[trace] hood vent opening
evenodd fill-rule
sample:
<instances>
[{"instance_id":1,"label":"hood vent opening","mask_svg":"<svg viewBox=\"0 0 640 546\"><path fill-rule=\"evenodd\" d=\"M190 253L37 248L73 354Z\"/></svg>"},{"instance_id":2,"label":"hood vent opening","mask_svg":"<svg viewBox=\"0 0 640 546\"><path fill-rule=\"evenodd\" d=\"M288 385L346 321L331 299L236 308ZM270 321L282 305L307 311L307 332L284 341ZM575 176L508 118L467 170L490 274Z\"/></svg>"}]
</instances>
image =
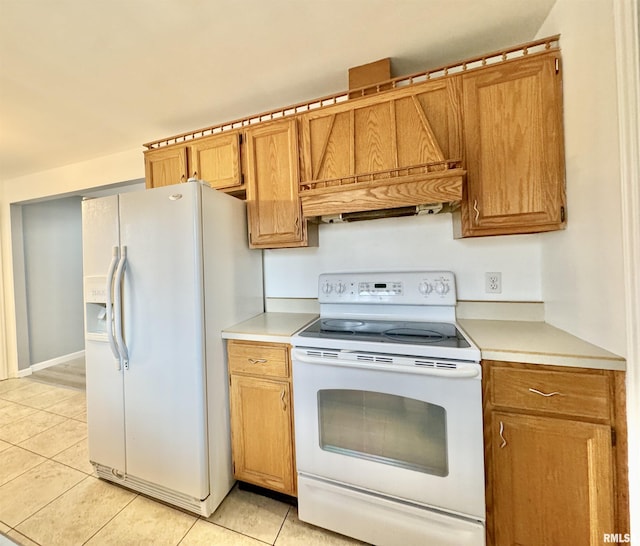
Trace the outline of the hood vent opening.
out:
<instances>
[{"instance_id":1,"label":"hood vent opening","mask_svg":"<svg viewBox=\"0 0 640 546\"><path fill-rule=\"evenodd\" d=\"M459 207L460 203L439 203L411 206L346 213L331 215L326 215L319 217L320 222L329 224L336 223L353 222L386 218L411 216L432 215L443 213L451 213Z\"/></svg>"}]
</instances>

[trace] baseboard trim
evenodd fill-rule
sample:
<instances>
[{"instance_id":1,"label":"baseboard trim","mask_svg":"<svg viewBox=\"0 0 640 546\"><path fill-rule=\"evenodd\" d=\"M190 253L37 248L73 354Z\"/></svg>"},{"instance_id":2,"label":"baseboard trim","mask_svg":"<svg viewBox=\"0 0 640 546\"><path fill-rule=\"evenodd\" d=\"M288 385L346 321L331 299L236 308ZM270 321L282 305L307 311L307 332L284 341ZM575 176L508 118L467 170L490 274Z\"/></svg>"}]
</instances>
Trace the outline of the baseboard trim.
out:
<instances>
[{"instance_id":1,"label":"baseboard trim","mask_svg":"<svg viewBox=\"0 0 640 546\"><path fill-rule=\"evenodd\" d=\"M32 374L34 372L53 366L65 363L85 356L85 351L81 350L76 352L64 355L45 361L33 364L28 369L18 370L17 377L25 377Z\"/></svg>"}]
</instances>

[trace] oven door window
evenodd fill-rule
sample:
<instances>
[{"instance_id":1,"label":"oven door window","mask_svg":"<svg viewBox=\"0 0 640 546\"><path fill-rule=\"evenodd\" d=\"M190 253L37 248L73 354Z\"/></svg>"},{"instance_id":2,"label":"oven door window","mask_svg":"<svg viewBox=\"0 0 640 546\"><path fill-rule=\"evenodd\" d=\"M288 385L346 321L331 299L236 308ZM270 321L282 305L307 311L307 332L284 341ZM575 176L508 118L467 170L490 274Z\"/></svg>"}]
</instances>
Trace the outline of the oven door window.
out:
<instances>
[{"instance_id":1,"label":"oven door window","mask_svg":"<svg viewBox=\"0 0 640 546\"><path fill-rule=\"evenodd\" d=\"M326 451L386 464L443 477L448 475L446 411L443 407L414 399L390 394L359 390L330 389L318 391L319 442L322 449Z\"/></svg>"}]
</instances>

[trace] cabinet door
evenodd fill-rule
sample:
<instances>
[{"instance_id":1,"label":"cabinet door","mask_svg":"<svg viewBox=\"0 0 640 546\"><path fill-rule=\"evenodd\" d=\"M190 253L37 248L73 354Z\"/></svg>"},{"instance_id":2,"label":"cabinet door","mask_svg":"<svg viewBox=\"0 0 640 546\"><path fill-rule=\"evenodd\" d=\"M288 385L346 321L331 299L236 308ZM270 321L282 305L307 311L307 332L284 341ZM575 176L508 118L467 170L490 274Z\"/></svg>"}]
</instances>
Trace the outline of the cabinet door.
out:
<instances>
[{"instance_id":1,"label":"cabinet door","mask_svg":"<svg viewBox=\"0 0 640 546\"><path fill-rule=\"evenodd\" d=\"M187 171L187 151L186 146L172 146L169 147L146 151L145 154L145 168L146 186L148 189L156 187L181 183L186 181L188 176Z\"/></svg>"},{"instance_id":2,"label":"cabinet door","mask_svg":"<svg viewBox=\"0 0 640 546\"><path fill-rule=\"evenodd\" d=\"M300 203L298 198L299 186L298 145L296 119L288 119L258 126L247 131L247 202L250 237L250 246L256 248L267 248L293 246L306 246L306 231L303 225Z\"/></svg>"},{"instance_id":3,"label":"cabinet door","mask_svg":"<svg viewBox=\"0 0 640 546\"><path fill-rule=\"evenodd\" d=\"M232 132L198 139L189 144L189 172L191 176L205 181L215 188L225 188L241 185L242 181L240 163L240 132Z\"/></svg>"},{"instance_id":4,"label":"cabinet door","mask_svg":"<svg viewBox=\"0 0 640 546\"><path fill-rule=\"evenodd\" d=\"M536 232L559 229L564 226L565 190L561 84L559 57L557 52L505 63L463 75L463 112L467 177L467 193L462 205L462 234L466 236Z\"/></svg>"},{"instance_id":5,"label":"cabinet door","mask_svg":"<svg viewBox=\"0 0 640 546\"><path fill-rule=\"evenodd\" d=\"M289 383L231 374L231 420L234 473L235 478L288 494L295 495L295 486L292 441L291 396Z\"/></svg>"},{"instance_id":6,"label":"cabinet door","mask_svg":"<svg viewBox=\"0 0 640 546\"><path fill-rule=\"evenodd\" d=\"M491 419L489 447L491 473L487 479L493 496L488 501L488 511L494 523L494 546L510 546L516 544L524 546L562 546L567 544L598 545L602 543L604 533L611 533L615 530L611 433L610 426L560 419L494 412Z\"/></svg>"}]
</instances>

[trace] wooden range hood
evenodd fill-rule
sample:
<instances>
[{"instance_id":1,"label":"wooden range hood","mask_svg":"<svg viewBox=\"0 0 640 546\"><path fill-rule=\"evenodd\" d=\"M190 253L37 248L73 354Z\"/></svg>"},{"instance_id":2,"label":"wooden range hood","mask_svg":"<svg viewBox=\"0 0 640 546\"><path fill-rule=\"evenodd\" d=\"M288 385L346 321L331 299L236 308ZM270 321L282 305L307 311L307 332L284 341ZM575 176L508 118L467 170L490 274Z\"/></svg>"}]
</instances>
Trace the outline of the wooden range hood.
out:
<instances>
[{"instance_id":1,"label":"wooden range hood","mask_svg":"<svg viewBox=\"0 0 640 546\"><path fill-rule=\"evenodd\" d=\"M460 156L459 138L461 121L458 115L456 87L449 78L393 89L391 81L390 58L349 69L349 100L301 116L301 140L302 146L300 196L303 213L306 218L340 215L347 221L362 219L405 215L421 213L420 205L445 204L445 207L430 207L429 211L449 210L461 201L465 172L459 159L447 159Z\"/></svg>"}]
</instances>

